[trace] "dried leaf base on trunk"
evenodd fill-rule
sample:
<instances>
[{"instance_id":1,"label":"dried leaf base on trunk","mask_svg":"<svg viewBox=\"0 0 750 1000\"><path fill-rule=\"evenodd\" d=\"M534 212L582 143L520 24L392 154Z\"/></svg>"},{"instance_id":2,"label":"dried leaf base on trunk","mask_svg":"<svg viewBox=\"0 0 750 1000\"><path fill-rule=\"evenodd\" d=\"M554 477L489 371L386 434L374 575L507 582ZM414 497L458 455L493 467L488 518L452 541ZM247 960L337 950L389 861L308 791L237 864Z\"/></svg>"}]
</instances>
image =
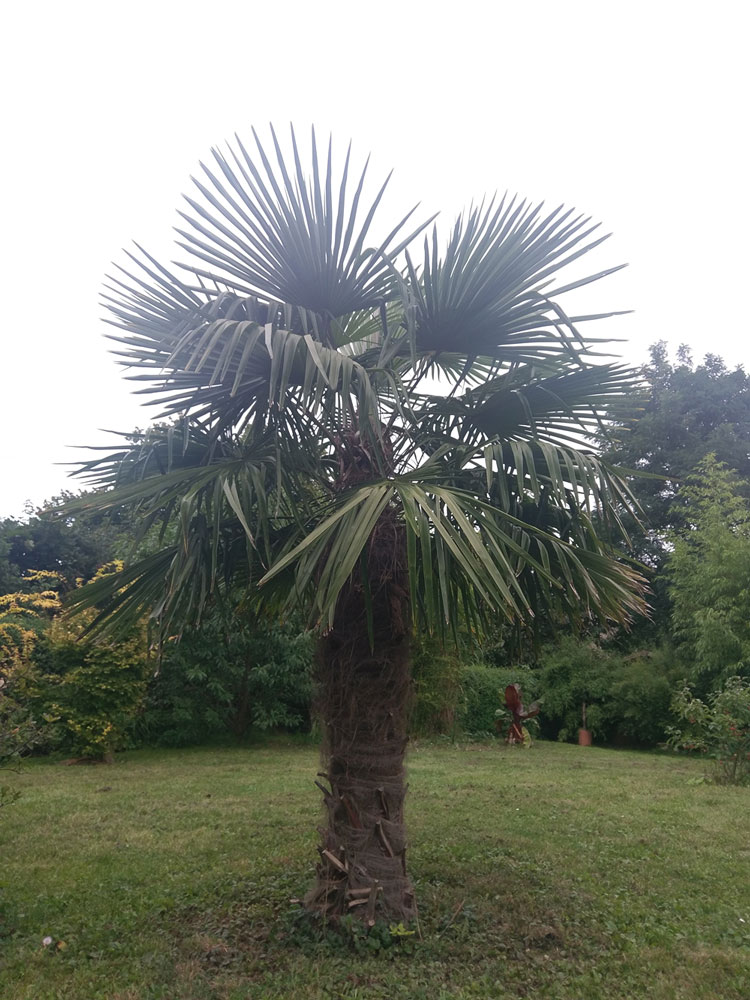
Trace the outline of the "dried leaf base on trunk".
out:
<instances>
[{"instance_id":1,"label":"dried leaf base on trunk","mask_svg":"<svg viewBox=\"0 0 750 1000\"><path fill-rule=\"evenodd\" d=\"M408 599L402 584L402 549L399 527L386 515L372 535L369 557L374 642L371 649L360 579L352 577L340 598L333 630L321 640L319 651L319 712L325 728L326 769L318 784L324 796L327 818L322 834L316 884L305 899L306 906L333 921L349 913L371 926L380 920L408 922L416 916L414 892L406 871L406 844L404 824L406 721L410 684L410 657L408 633Z\"/></svg>"},{"instance_id":2,"label":"dried leaf base on trunk","mask_svg":"<svg viewBox=\"0 0 750 1000\"><path fill-rule=\"evenodd\" d=\"M334 683L326 701L336 700L338 708L346 712L347 725L333 725L328 730L328 769L317 784L323 793L328 823L321 830L322 840L317 882L305 900L307 906L333 920L349 912L372 925L379 919L409 921L415 916L414 892L406 871L404 754L406 743L403 708L397 704L404 701L408 690L408 647L405 639L400 650L392 649L391 662L387 666L371 657L353 666L347 662L340 685ZM334 636L323 640L329 647ZM329 659L328 668L335 669Z\"/></svg>"}]
</instances>

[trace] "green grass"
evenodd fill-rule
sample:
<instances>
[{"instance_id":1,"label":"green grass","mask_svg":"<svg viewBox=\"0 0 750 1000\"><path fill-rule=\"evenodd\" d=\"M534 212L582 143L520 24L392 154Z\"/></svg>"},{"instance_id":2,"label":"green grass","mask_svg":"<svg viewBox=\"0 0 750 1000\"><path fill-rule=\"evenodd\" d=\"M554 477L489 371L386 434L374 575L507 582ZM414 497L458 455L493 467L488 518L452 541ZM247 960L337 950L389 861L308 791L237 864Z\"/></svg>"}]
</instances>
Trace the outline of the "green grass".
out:
<instances>
[{"instance_id":1,"label":"green grass","mask_svg":"<svg viewBox=\"0 0 750 1000\"><path fill-rule=\"evenodd\" d=\"M289 899L303 893L311 878L319 813L314 780L318 755L309 745L280 741L256 748L128 752L112 766L70 767L35 761L14 781L24 793L0 818L0 994L3 1000L192 1000L256 998L544 998L585 1000L746 1000L750 995L750 790L698 784L700 763L669 756L537 743L530 752L493 745L413 747L409 763L410 867L418 889L422 939L411 956L394 951L362 956L327 945L313 946L295 933ZM67 945L59 951L41 946L46 934Z\"/></svg>"}]
</instances>

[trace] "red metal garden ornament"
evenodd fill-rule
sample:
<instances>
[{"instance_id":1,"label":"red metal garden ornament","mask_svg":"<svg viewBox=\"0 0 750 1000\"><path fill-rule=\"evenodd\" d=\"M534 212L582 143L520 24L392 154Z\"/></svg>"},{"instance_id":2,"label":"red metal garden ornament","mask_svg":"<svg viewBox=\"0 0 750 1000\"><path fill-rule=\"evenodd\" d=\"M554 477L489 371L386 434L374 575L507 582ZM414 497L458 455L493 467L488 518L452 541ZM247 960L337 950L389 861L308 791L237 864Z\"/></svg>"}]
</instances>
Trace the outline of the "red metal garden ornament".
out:
<instances>
[{"instance_id":1,"label":"red metal garden ornament","mask_svg":"<svg viewBox=\"0 0 750 1000\"><path fill-rule=\"evenodd\" d=\"M526 741L527 735L524 730L523 722L536 716L540 710L538 703L534 703L527 709L523 706L520 686L516 683L506 686L505 693L506 706L511 713L512 717L505 740L509 744L518 743L522 744Z\"/></svg>"}]
</instances>

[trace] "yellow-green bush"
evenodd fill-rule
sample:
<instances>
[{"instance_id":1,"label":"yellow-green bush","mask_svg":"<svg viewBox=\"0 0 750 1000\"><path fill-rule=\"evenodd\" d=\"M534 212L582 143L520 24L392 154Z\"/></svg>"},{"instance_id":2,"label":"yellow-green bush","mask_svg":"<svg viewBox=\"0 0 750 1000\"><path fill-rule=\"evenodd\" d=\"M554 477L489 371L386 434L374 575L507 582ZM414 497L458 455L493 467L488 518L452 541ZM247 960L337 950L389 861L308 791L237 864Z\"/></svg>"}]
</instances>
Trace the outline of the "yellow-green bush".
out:
<instances>
[{"instance_id":1,"label":"yellow-green bush","mask_svg":"<svg viewBox=\"0 0 750 1000\"><path fill-rule=\"evenodd\" d=\"M30 698L35 708L54 718L52 746L76 756L105 759L126 743L128 730L143 701L148 677L148 644L145 624L135 628L127 635L114 642L96 642L81 635L96 613L89 611L70 617L57 617L36 644L34 658L37 671ZM97 576L111 572L118 567L113 563L101 568Z\"/></svg>"}]
</instances>

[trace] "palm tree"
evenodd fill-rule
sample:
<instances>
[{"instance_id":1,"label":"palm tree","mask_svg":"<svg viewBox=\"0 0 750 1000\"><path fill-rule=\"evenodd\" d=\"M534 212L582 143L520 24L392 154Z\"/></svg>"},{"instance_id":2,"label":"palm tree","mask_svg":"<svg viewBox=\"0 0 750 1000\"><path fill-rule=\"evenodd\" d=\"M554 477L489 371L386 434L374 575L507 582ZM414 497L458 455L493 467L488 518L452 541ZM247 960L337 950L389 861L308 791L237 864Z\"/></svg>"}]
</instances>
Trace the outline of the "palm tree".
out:
<instances>
[{"instance_id":1,"label":"palm tree","mask_svg":"<svg viewBox=\"0 0 750 1000\"><path fill-rule=\"evenodd\" d=\"M410 214L374 238L386 181L366 204L367 166L353 179L349 149L337 173L330 143L321 157L312 134L311 173L306 175L293 129L287 155L272 128L269 152L253 130L253 152L238 140L203 166L177 232L186 260L168 269L140 248L110 281L106 296L116 353L166 422L81 466L92 484L108 488L81 501L100 510L132 505L150 549L118 575L90 587L78 600L98 604L100 625L114 629L147 612L172 631L240 586L246 603L308 608L318 632L319 710L325 731L325 782L320 782L327 815L316 882L306 905L327 915L409 920L416 909L405 861L404 780L410 637L423 628L447 637L461 620L475 627L498 615L523 624L550 613L585 622L595 617L622 622L642 609L640 577L599 543L594 523L618 524L618 511L631 505L626 486L598 457L589 441L603 429L599 412L632 389L632 375L618 364L591 365L579 325L602 316L567 316L557 300L609 271L562 283L559 272L603 241L589 220L561 208L550 211L507 196L474 206L458 219L442 252L432 220L412 227ZM157 525L168 526L169 544L153 545Z\"/></svg>"}]
</instances>

